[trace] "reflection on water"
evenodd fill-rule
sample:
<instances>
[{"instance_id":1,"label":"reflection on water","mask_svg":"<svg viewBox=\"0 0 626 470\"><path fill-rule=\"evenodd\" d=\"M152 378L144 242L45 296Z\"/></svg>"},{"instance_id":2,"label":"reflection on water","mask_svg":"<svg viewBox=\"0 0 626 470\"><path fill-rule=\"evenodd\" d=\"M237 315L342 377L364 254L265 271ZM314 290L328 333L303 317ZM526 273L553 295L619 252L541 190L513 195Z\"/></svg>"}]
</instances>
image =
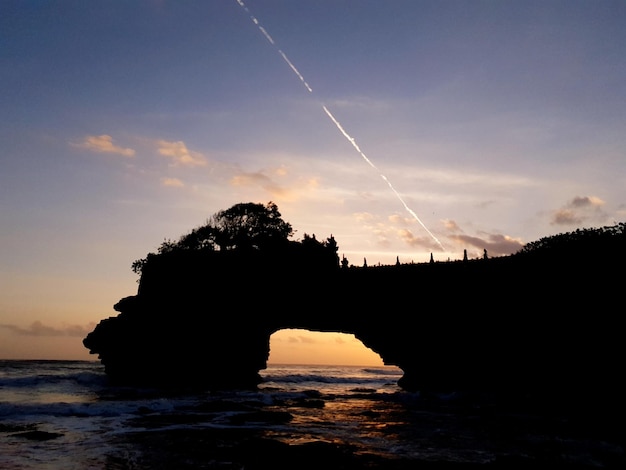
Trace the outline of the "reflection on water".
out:
<instances>
[{"instance_id":1,"label":"reflection on water","mask_svg":"<svg viewBox=\"0 0 626 470\"><path fill-rule=\"evenodd\" d=\"M532 462L571 463L608 468L624 468L623 432L611 430L624 428L621 420L606 421L607 416L571 415L529 413L527 408L499 408L489 395L407 393L397 387L396 382L401 373L392 369L328 368L292 366L268 368L259 390L164 394L154 390L107 387L101 368L91 363L41 364L18 361L2 370L0 377L0 468L8 470L30 468L96 469L225 468L300 468L297 458L314 458L328 468L385 468L384 462L374 467L368 459L410 459L409 465L431 461L483 463L505 458L528 459ZM328 467L328 462L337 462L334 448L355 458L364 458L365 466L340 462L334 467ZM282 467L275 462L281 454L285 459ZM320 443L330 454L320 455ZM32 436L46 438L42 440L30 440Z\"/></svg>"}]
</instances>

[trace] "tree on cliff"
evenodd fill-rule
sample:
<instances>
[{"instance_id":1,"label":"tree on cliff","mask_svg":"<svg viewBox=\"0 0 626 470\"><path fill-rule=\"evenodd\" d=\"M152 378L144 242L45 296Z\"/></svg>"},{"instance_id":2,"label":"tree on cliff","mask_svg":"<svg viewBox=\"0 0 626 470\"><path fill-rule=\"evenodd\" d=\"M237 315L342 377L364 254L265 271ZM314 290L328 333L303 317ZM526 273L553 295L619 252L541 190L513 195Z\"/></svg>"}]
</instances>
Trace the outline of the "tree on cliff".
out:
<instances>
[{"instance_id":1,"label":"tree on cliff","mask_svg":"<svg viewBox=\"0 0 626 470\"><path fill-rule=\"evenodd\" d=\"M180 237L178 241L166 240L158 247L158 255L186 250L225 251L237 251L241 252L271 249L288 245L289 239L293 234L292 225L283 220L276 204L271 201L265 205L258 203L240 203L233 206L228 209L219 211L209 218L205 224ZM332 236L325 242L318 242L313 234L312 238L306 234L301 246L311 253L321 250L335 257L338 248L336 242ZM147 257L133 262L132 267L133 272L140 274L149 259L157 254L151 253Z\"/></svg>"},{"instance_id":2,"label":"tree on cliff","mask_svg":"<svg viewBox=\"0 0 626 470\"><path fill-rule=\"evenodd\" d=\"M572 232L561 233L554 235L544 237L532 242L527 243L517 254L527 255L528 254L539 254L543 253L558 254L562 252L568 252L568 248L575 247L579 254L586 251L593 252L601 248L607 254L614 252L623 250L626 245L626 222L621 222L611 226L606 226L598 228L579 228Z\"/></svg>"},{"instance_id":3,"label":"tree on cliff","mask_svg":"<svg viewBox=\"0 0 626 470\"><path fill-rule=\"evenodd\" d=\"M293 234L292 226L283 220L276 204L270 201L267 205L256 203L239 203L228 209L219 211L210 218L205 225L195 228L189 233L181 237L178 242L165 241L159 249L159 253L183 249L234 250L262 249L268 246L283 243Z\"/></svg>"},{"instance_id":4,"label":"tree on cliff","mask_svg":"<svg viewBox=\"0 0 626 470\"><path fill-rule=\"evenodd\" d=\"M293 234L292 226L283 220L276 204L269 202L266 206L254 203L243 203L237 204L226 210L220 211L213 216L210 224L215 237L215 242L221 250L228 250L237 249L241 250L250 249L261 249L268 246L283 243Z\"/></svg>"}]
</instances>

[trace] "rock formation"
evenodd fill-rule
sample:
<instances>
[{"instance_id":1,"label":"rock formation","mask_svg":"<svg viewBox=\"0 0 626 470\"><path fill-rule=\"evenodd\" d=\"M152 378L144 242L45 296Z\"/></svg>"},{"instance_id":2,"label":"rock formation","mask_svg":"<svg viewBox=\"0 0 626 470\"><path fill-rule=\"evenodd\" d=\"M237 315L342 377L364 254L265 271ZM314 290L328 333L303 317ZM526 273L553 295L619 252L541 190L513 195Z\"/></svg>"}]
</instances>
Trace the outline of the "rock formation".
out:
<instances>
[{"instance_id":1,"label":"rock formation","mask_svg":"<svg viewBox=\"0 0 626 470\"><path fill-rule=\"evenodd\" d=\"M120 315L103 320L84 340L84 345L100 358L113 383L173 386L198 385L211 388L254 388L260 381L259 371L265 368L270 350L269 335L284 328L351 333L382 357L386 364L399 366L405 374L398 384L406 390L485 390L530 391L622 393L621 373L623 366L622 292L626 257L626 236L622 227L609 236L570 237L565 244L554 238L546 249L538 241L531 251L508 256L442 263L405 264L374 267L339 267L338 259L314 257L295 242L286 250L247 253L186 251L156 255L143 269L137 294L122 299L114 306Z\"/></svg>"}]
</instances>

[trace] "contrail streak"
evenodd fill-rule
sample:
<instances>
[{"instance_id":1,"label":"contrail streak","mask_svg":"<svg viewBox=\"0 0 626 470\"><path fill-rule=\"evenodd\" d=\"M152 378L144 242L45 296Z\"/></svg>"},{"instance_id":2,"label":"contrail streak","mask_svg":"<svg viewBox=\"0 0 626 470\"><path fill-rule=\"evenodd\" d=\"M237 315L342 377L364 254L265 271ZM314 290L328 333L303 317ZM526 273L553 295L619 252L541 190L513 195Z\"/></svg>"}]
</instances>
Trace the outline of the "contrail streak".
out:
<instances>
[{"instance_id":1,"label":"contrail streak","mask_svg":"<svg viewBox=\"0 0 626 470\"><path fill-rule=\"evenodd\" d=\"M326 106L322 104L323 109L329 118L335 125L342 134L352 145L361 156L372 168L376 170L404 207L411 215L422 227L439 246L444 252L446 251L443 245L437 238L425 225L417 215L406 203L387 178L372 162L364 153L357 144L354 138L350 136L339 122L333 115ZM275 42L256 17L252 15L247 7L242 0L236 0L239 5L248 13L251 19L272 46L276 46ZM303 76L280 48L277 48L279 53L292 70L304 85L308 92L312 93L312 89L305 80Z\"/></svg>"},{"instance_id":2,"label":"contrail streak","mask_svg":"<svg viewBox=\"0 0 626 470\"><path fill-rule=\"evenodd\" d=\"M431 237L439 246L444 252L446 251L443 245L437 238L425 225L417 215L405 202L401 196L396 190L388 179L371 161L363 152L358 145L353 137L352 137L346 132L342 126L332 114L325 105L321 105L328 116L344 136L352 145L356 150L369 165L376 170L405 208L415 219Z\"/></svg>"},{"instance_id":3,"label":"contrail streak","mask_svg":"<svg viewBox=\"0 0 626 470\"><path fill-rule=\"evenodd\" d=\"M312 89L305 80L304 78L297 69L287 57L285 53L282 50L278 49L278 51L287 63L296 74L310 93L311 92L313 91Z\"/></svg>"},{"instance_id":4,"label":"contrail streak","mask_svg":"<svg viewBox=\"0 0 626 470\"><path fill-rule=\"evenodd\" d=\"M257 18L252 15L249 10L245 5L242 0L236 0L239 5L249 14L251 19L256 26L258 27L261 32L272 45L275 45L275 43L271 36L269 34L257 19Z\"/></svg>"},{"instance_id":5,"label":"contrail streak","mask_svg":"<svg viewBox=\"0 0 626 470\"><path fill-rule=\"evenodd\" d=\"M263 27L255 16L251 14L249 10L245 5L242 0L236 0L237 2L249 15L254 24L258 27L261 32L270 43L271 45L276 46L275 42L265 28ZM302 75L294 65L288 58L286 54L280 49L277 49L279 53L292 70L298 77L304 85L309 92L313 91L311 87L307 83Z\"/></svg>"}]
</instances>

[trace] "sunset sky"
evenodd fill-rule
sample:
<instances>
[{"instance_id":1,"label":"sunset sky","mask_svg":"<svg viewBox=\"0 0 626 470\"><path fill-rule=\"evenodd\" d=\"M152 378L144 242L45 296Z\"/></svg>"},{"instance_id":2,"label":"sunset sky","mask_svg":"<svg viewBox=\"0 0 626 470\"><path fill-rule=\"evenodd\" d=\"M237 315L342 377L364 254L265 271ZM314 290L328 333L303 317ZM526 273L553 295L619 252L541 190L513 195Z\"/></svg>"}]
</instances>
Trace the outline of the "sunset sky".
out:
<instances>
[{"instance_id":1,"label":"sunset sky","mask_svg":"<svg viewBox=\"0 0 626 470\"><path fill-rule=\"evenodd\" d=\"M133 261L155 251L164 239L175 239L204 223L212 214L241 202L276 202L284 220L292 224L297 240L310 233L322 240L334 235L341 255L354 265L403 262L460 259L465 248L470 257L510 255L532 240L578 228L611 225L626 220L626 7L624 0L588 1L309 0L59 1L4 0L0 8L0 358L93 359L80 341L101 319L118 314L111 308L120 298L137 293L137 276L130 270ZM350 336L289 331L274 338L270 361L315 363L372 364L378 360Z\"/></svg>"}]
</instances>

